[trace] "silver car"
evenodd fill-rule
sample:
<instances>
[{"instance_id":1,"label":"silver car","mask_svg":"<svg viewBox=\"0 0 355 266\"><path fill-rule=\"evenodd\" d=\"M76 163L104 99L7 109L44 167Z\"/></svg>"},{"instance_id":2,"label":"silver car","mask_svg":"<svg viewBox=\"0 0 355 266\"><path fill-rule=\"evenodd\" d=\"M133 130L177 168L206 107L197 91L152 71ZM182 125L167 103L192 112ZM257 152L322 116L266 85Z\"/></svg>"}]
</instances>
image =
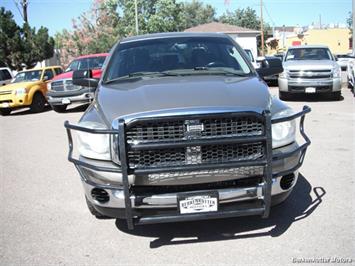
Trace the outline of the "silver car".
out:
<instances>
[{"instance_id":1,"label":"silver car","mask_svg":"<svg viewBox=\"0 0 355 266\"><path fill-rule=\"evenodd\" d=\"M89 210L97 217L110 217L127 220L128 228L132 229L134 225L232 217L250 215L259 215L267 219L271 206L285 201L294 187L310 141L304 131L304 117L311 110L306 106L299 112L294 111L277 98L271 96L268 87L260 77L282 72L281 60L271 60L256 71L239 45L225 34L166 33L131 37L120 41L112 50L100 81L93 79L89 71L75 71L73 77L73 83L80 86L97 86L96 97L76 126L65 122L69 143L69 161L75 165L81 177ZM300 129L301 143L296 140L296 129ZM296 126L296 119L300 119L300 127ZM75 151L79 153L78 157L74 156Z\"/></svg>"},{"instance_id":2,"label":"silver car","mask_svg":"<svg viewBox=\"0 0 355 266\"><path fill-rule=\"evenodd\" d=\"M305 46L297 46L289 48L284 58L283 65L284 71L279 76L278 82L280 98L284 100L290 99L293 94L325 94L336 100L340 100L341 96L341 69L327 46L313 45L307 45Z\"/></svg>"}]
</instances>

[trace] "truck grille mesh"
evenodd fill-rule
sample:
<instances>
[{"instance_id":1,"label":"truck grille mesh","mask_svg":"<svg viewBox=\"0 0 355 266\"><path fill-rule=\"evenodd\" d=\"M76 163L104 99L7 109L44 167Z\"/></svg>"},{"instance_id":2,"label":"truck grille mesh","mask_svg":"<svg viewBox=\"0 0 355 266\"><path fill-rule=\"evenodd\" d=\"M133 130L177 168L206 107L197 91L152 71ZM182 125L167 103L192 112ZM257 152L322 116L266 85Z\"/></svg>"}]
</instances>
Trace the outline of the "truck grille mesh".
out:
<instances>
[{"instance_id":1,"label":"truck grille mesh","mask_svg":"<svg viewBox=\"0 0 355 266\"><path fill-rule=\"evenodd\" d=\"M198 136L199 139L207 139L219 137L252 136L260 136L265 132L262 123L255 117L238 117L235 118L204 119L200 121L204 126L204 128ZM127 132L127 139L128 143L160 142L165 141L176 141L185 139L189 139L186 135L186 121L182 120L176 120L178 121L156 122L151 121L147 123L139 123Z\"/></svg>"},{"instance_id":2,"label":"truck grille mesh","mask_svg":"<svg viewBox=\"0 0 355 266\"><path fill-rule=\"evenodd\" d=\"M51 84L51 90L60 92L63 91L68 91L77 90L81 89L81 86L73 85L71 78L66 80L54 81Z\"/></svg>"}]
</instances>

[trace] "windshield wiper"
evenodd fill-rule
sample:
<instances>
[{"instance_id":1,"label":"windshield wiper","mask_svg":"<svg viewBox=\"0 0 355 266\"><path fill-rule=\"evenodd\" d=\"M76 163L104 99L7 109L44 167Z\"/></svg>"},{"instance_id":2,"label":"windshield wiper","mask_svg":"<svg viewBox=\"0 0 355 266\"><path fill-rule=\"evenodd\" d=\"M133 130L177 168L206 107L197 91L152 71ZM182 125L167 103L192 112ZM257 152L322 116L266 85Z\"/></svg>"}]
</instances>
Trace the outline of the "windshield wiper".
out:
<instances>
[{"instance_id":1,"label":"windshield wiper","mask_svg":"<svg viewBox=\"0 0 355 266\"><path fill-rule=\"evenodd\" d=\"M136 72L130 73L127 75L116 78L109 80L105 81L104 84L108 84L116 82L133 78L138 78L146 76L175 76L179 74L175 74L168 71L160 72L153 72L143 71L141 72Z\"/></svg>"},{"instance_id":2,"label":"windshield wiper","mask_svg":"<svg viewBox=\"0 0 355 266\"><path fill-rule=\"evenodd\" d=\"M199 71L208 71L214 74L222 74L227 75L225 74L232 75L243 77L250 75L246 73L238 73L234 71L221 67L208 67L202 66L200 67L194 67L194 69L192 70Z\"/></svg>"}]
</instances>

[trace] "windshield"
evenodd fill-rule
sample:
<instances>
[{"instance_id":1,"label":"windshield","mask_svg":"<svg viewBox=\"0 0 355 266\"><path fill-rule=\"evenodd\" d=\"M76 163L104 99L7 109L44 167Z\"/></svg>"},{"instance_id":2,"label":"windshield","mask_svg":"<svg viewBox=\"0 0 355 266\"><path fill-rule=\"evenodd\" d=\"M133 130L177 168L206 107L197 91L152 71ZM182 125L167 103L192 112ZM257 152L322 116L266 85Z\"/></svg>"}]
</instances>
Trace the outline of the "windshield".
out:
<instances>
[{"instance_id":1,"label":"windshield","mask_svg":"<svg viewBox=\"0 0 355 266\"><path fill-rule=\"evenodd\" d=\"M122 77L133 76L138 74L143 75L150 75L169 71L169 74L189 75L196 74L216 72L240 75L245 75L251 73L251 70L239 51L230 40L223 38L191 38L181 37L179 38L170 38L131 42L120 44L111 57L104 80L106 82Z\"/></svg>"},{"instance_id":2,"label":"windshield","mask_svg":"<svg viewBox=\"0 0 355 266\"><path fill-rule=\"evenodd\" d=\"M244 49L244 50L250 59L252 63L254 60L254 58L252 53L250 49Z\"/></svg>"},{"instance_id":3,"label":"windshield","mask_svg":"<svg viewBox=\"0 0 355 266\"><path fill-rule=\"evenodd\" d=\"M332 60L333 58L329 49L325 48L298 48L296 49L292 49L288 50L285 61L298 60Z\"/></svg>"},{"instance_id":4,"label":"windshield","mask_svg":"<svg viewBox=\"0 0 355 266\"><path fill-rule=\"evenodd\" d=\"M23 82L30 81L36 81L40 80L42 74L42 70L32 70L34 71L30 71L20 72L17 74L12 82L13 83Z\"/></svg>"},{"instance_id":5,"label":"windshield","mask_svg":"<svg viewBox=\"0 0 355 266\"><path fill-rule=\"evenodd\" d=\"M79 70L96 69L101 69L105 60L106 57L104 56L100 56L96 57L92 57L79 59L72 61L66 70L66 72Z\"/></svg>"}]
</instances>

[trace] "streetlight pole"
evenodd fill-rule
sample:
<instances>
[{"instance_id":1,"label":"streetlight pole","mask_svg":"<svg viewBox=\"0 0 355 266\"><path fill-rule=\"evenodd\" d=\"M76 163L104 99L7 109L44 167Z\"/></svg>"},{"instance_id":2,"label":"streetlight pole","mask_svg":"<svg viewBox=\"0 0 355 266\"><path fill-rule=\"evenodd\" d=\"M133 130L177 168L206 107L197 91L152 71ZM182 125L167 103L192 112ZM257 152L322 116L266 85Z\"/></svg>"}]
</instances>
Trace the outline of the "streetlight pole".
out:
<instances>
[{"instance_id":1,"label":"streetlight pole","mask_svg":"<svg viewBox=\"0 0 355 266\"><path fill-rule=\"evenodd\" d=\"M138 19L138 9L137 0L135 0L135 20L136 32L137 36L139 34Z\"/></svg>"},{"instance_id":2,"label":"streetlight pole","mask_svg":"<svg viewBox=\"0 0 355 266\"><path fill-rule=\"evenodd\" d=\"M261 27L260 25L261 31L261 55L264 56L264 35L263 18L263 5L262 0L260 0L260 19Z\"/></svg>"}]
</instances>

